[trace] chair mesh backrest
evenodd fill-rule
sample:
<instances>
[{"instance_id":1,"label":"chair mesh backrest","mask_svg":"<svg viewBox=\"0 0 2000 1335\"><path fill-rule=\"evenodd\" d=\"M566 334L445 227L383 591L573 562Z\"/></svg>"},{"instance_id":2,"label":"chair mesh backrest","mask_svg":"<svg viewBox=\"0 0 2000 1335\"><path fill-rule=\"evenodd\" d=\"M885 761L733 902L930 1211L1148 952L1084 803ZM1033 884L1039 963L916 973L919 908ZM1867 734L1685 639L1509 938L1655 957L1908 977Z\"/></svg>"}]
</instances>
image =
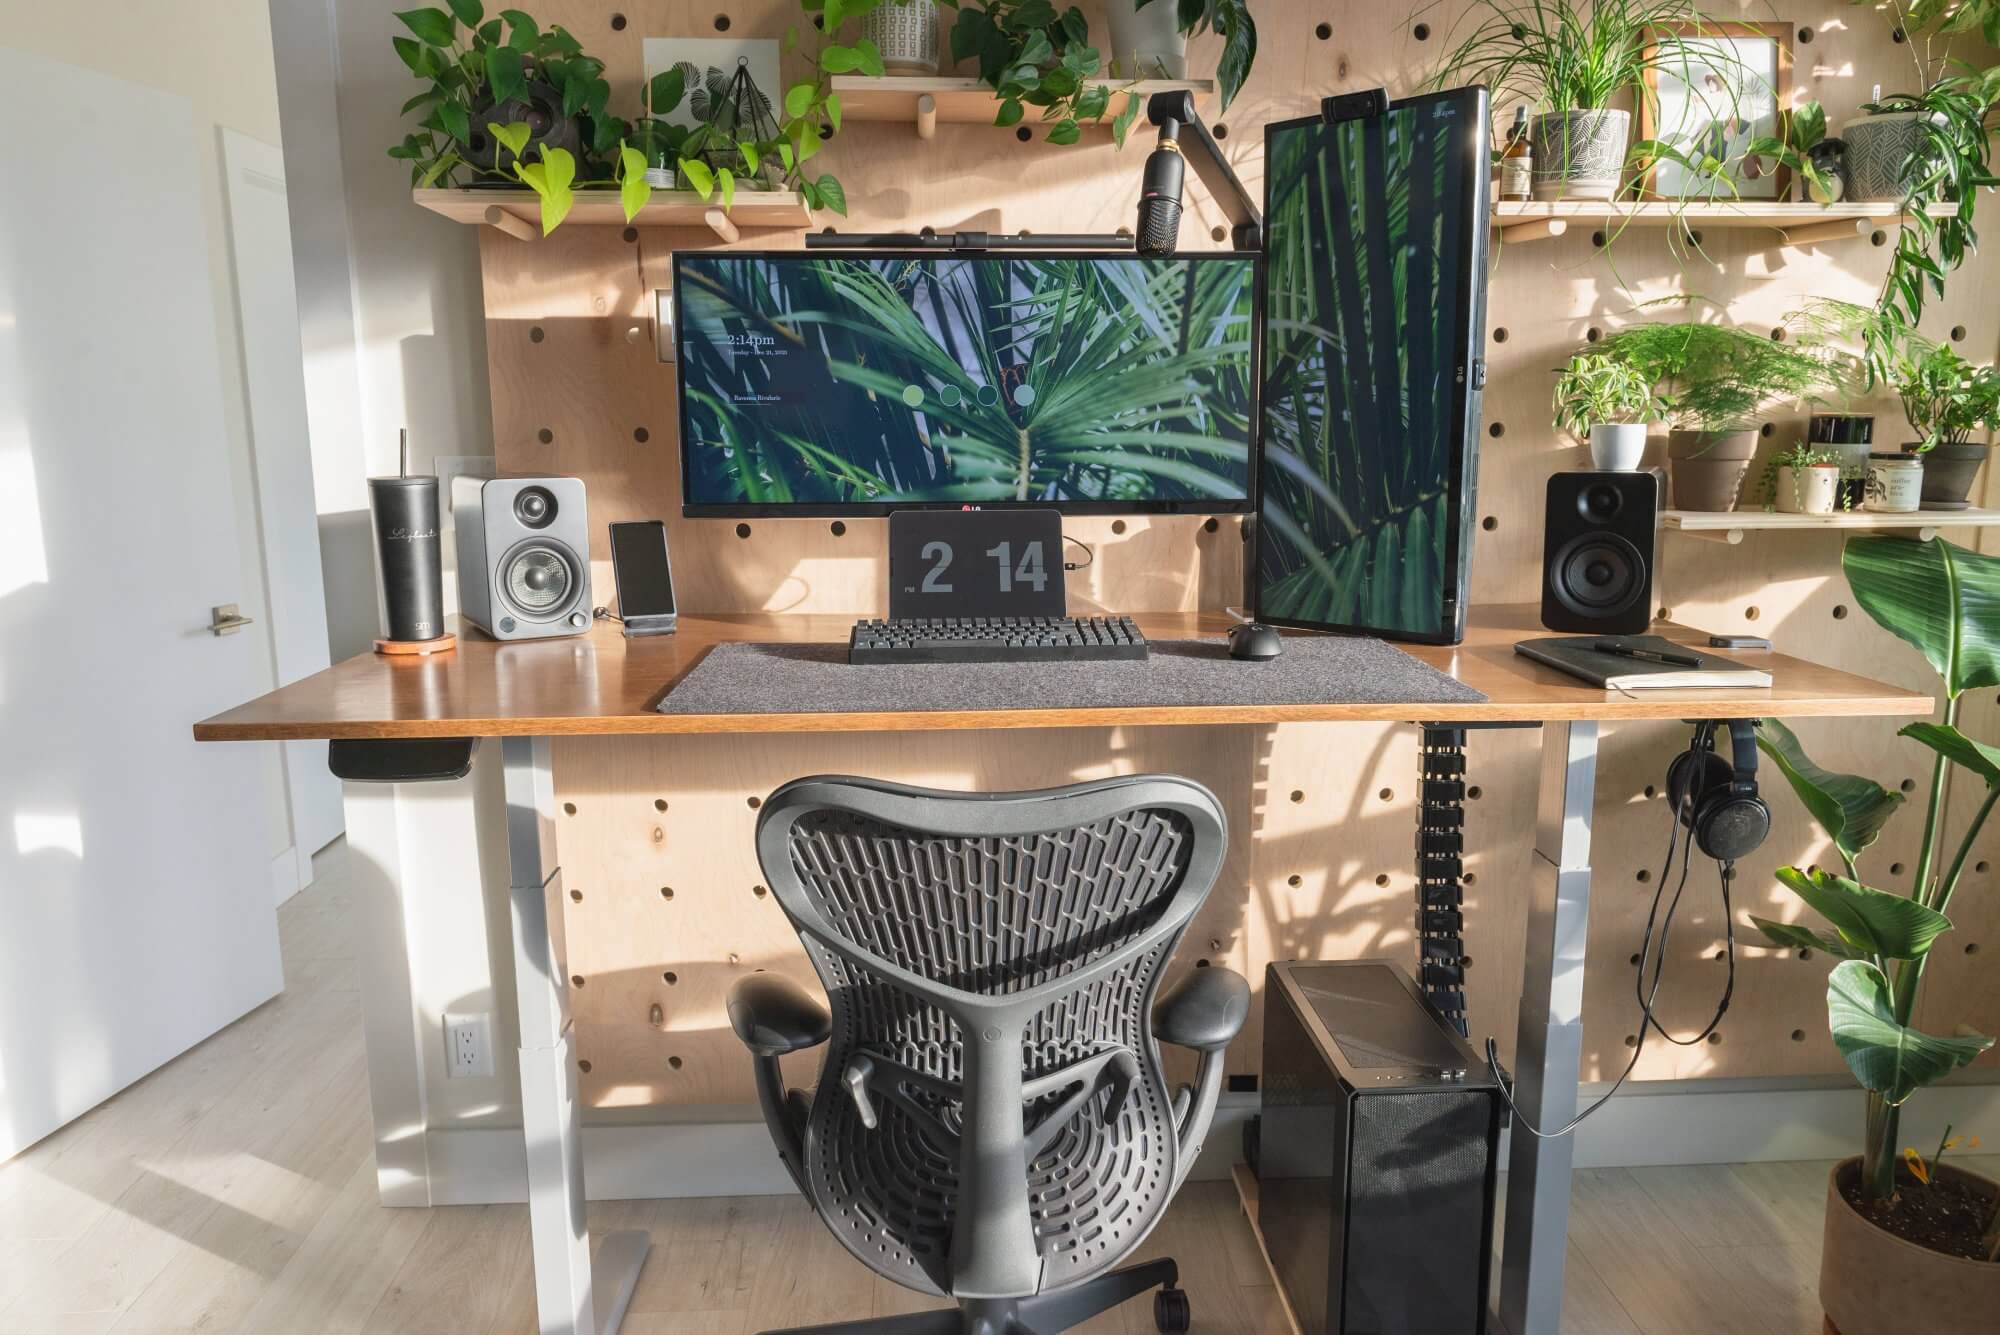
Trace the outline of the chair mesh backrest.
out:
<instances>
[{"instance_id":1,"label":"chair mesh backrest","mask_svg":"<svg viewBox=\"0 0 2000 1335\"><path fill-rule=\"evenodd\" d=\"M952 1087L962 1084L966 1053L957 1018L995 1000L1025 996L1020 1059L1023 1082L1119 1047L1138 1056L1140 1074L1117 1117L1106 1123L1107 1091L1070 1117L1024 1171L1042 1289L1071 1283L1116 1262L1144 1237L1165 1207L1175 1176L1177 1146L1172 1111L1150 1031L1150 1007L1161 969L1200 898L1181 896L1196 838L1187 813L1167 807L1137 807L1054 830L976 836L936 834L834 805L803 811L788 829L788 875L766 868L793 921L817 919L847 952L802 933L831 1000L834 1024L806 1136L805 1175L821 1214L852 1251L879 1272L917 1289L948 1293L960 1195L958 1150L905 1106L877 1097L878 1127L866 1129L840 1077L856 1053L901 1064ZM956 1094L904 1084L900 1091L953 1133L963 1125L964 1109ZM1067 987L1064 981L1150 935L1155 939L1120 963ZM1024 1106L1027 1132L1066 1096L1059 1088ZM931 985L920 992L870 965L903 969Z\"/></svg>"}]
</instances>

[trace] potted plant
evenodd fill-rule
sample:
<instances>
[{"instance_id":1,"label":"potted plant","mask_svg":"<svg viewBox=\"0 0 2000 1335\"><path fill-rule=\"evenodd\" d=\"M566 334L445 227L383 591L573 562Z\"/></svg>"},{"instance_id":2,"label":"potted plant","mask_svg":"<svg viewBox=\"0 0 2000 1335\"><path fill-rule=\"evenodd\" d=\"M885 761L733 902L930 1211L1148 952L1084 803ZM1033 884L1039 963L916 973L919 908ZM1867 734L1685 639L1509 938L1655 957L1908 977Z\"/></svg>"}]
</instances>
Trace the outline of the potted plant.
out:
<instances>
[{"instance_id":1,"label":"potted plant","mask_svg":"<svg viewBox=\"0 0 2000 1335\"><path fill-rule=\"evenodd\" d=\"M1609 335L1598 346L1599 353L1638 367L1661 396L1669 426L1668 455L1674 507L1688 510L1731 511L1757 446L1757 416L1775 405L1816 399L1839 388L1847 374L1844 361L1826 347L1810 341L1780 341L1731 326L1689 321L1639 324Z\"/></svg>"},{"instance_id":2,"label":"potted plant","mask_svg":"<svg viewBox=\"0 0 2000 1335\"><path fill-rule=\"evenodd\" d=\"M1540 108L1532 123L1534 197L1538 200L1607 200L1618 190L1627 157L1631 113L1612 104L1642 88L1646 71L1672 69L1691 58L1678 33L1702 21L1685 0L1526 0L1477 0L1460 22L1472 25L1452 46L1432 82L1439 87L1485 83L1497 104L1523 97Z\"/></svg>"},{"instance_id":3,"label":"potted plant","mask_svg":"<svg viewBox=\"0 0 2000 1335\"><path fill-rule=\"evenodd\" d=\"M1596 352L1577 353L1558 374L1553 400L1557 427L1587 440L1594 467L1609 471L1636 471L1642 462L1650 423L1661 417L1663 406L1648 375L1632 362Z\"/></svg>"},{"instance_id":4,"label":"potted plant","mask_svg":"<svg viewBox=\"0 0 2000 1335\"><path fill-rule=\"evenodd\" d=\"M1947 345L1933 343L1909 333L1894 361L1893 383L1911 428L1922 437L1903 446L1905 454L1921 454L1924 465L1922 504L1925 509L1955 510L1968 508L1971 488L1991 448L1985 442L1971 440L1973 432L2000 424L2000 373L1990 366L1974 367Z\"/></svg>"},{"instance_id":5,"label":"potted plant","mask_svg":"<svg viewBox=\"0 0 2000 1335\"><path fill-rule=\"evenodd\" d=\"M1754 139L1743 148L1743 156L1766 159L1791 170L1803 201L1827 205L1840 201L1846 193L1845 143L1840 139L1827 137L1827 120L1821 103L1807 100L1787 113L1780 113L1780 135Z\"/></svg>"},{"instance_id":6,"label":"potted plant","mask_svg":"<svg viewBox=\"0 0 2000 1335\"><path fill-rule=\"evenodd\" d=\"M1112 69L1131 78L1183 79L1187 78L1186 43L1188 36L1212 31L1225 42L1217 70L1221 110L1227 110L1248 74L1256 53L1256 31L1247 0L1107 0L1106 11Z\"/></svg>"},{"instance_id":7,"label":"potted plant","mask_svg":"<svg viewBox=\"0 0 2000 1335\"><path fill-rule=\"evenodd\" d=\"M1831 515L1839 505L1842 494L1843 465L1840 454L1799 442L1767 461L1762 481L1767 504L1784 513Z\"/></svg>"},{"instance_id":8,"label":"potted plant","mask_svg":"<svg viewBox=\"0 0 2000 1335\"><path fill-rule=\"evenodd\" d=\"M1964 1172L1952 1176L1972 1207L1942 1227L1918 1193L1926 1185L1898 1160L1900 1110L1915 1093L1988 1050L1995 1040L1964 1030L1945 1037L1913 1029L1929 953L1952 924L1946 912L2000 791L2000 748L1973 741L1957 728L1966 692L2000 687L2000 622L1987 611L2000 601L2000 561L1943 542L1868 536L1848 542L1841 561L1856 601L1880 626L1922 651L1946 692L1942 721L1911 723L1899 733L1931 751L1930 785L1914 876L1906 893L1877 888L1864 882L1858 863L1905 797L1865 777L1828 772L1810 761L1794 734L1774 720L1760 725L1759 742L1832 844L1842 872L1786 866L1777 878L1832 926L1831 933L1800 923L1750 920L1772 944L1788 950L1810 949L1835 960L1827 991L1831 1036L1866 1095L1863 1152L1837 1165L1829 1178L1819 1292L1830 1326L1843 1335L1972 1335L1991 1331L2000 1305L2000 1263L1993 1260L1991 1218L2000 1187ZM1946 777L1952 771L1984 792L1956 840L1946 837Z\"/></svg>"},{"instance_id":9,"label":"potted plant","mask_svg":"<svg viewBox=\"0 0 2000 1335\"><path fill-rule=\"evenodd\" d=\"M939 64L939 18L934 0L877 0L861 15L860 35L878 48L884 70L908 73L936 74ZM858 6L839 3L834 17L855 13Z\"/></svg>"},{"instance_id":10,"label":"potted plant","mask_svg":"<svg viewBox=\"0 0 2000 1335\"><path fill-rule=\"evenodd\" d=\"M1019 126L1031 106L1039 109L1050 144L1079 143L1083 123L1101 120L1109 110L1111 87L1096 78L1100 71L1100 53L1090 44L1087 21L1074 5L1059 14L1047 0L978 0L960 5L949 39L953 62L976 59L979 79L994 90L1000 99L994 122L995 126ZM1112 123L1114 138L1120 146L1141 108L1139 97L1129 95Z\"/></svg>"}]
</instances>

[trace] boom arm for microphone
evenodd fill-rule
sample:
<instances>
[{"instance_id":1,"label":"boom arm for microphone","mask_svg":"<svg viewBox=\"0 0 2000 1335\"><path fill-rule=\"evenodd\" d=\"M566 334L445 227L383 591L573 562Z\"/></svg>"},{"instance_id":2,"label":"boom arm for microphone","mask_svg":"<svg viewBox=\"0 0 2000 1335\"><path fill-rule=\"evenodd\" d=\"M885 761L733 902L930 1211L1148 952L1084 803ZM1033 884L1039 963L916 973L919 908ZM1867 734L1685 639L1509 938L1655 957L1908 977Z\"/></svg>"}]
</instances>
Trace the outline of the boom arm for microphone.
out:
<instances>
[{"instance_id":1,"label":"boom arm for microphone","mask_svg":"<svg viewBox=\"0 0 2000 1335\"><path fill-rule=\"evenodd\" d=\"M1184 164L1189 164L1231 224L1231 246L1240 251L1262 250L1261 215L1196 111L1192 94L1184 89L1154 93L1147 103L1147 119L1160 128L1161 146L1148 158L1139 206L1137 231L1138 249L1145 254L1169 254L1175 243L1180 215ZM1172 228L1163 249L1152 250L1148 230ZM1167 175L1171 174L1171 218L1167 217L1165 188Z\"/></svg>"}]
</instances>

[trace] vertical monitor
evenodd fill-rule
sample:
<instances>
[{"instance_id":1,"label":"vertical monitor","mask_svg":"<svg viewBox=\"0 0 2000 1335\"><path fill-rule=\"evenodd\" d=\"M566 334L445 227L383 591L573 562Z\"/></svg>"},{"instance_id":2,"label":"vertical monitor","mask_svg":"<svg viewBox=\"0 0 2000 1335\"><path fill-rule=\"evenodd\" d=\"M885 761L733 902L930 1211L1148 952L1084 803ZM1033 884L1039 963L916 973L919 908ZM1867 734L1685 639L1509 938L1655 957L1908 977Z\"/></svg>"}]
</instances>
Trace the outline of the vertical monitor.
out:
<instances>
[{"instance_id":1,"label":"vertical monitor","mask_svg":"<svg viewBox=\"0 0 2000 1335\"><path fill-rule=\"evenodd\" d=\"M1319 116L1271 125L1266 142L1266 275L1263 302L1260 498L1255 582L1258 617L1279 625L1364 631L1411 642L1456 643L1463 637L1475 480L1487 244L1488 109L1485 89L1471 88L1401 100L1374 114L1332 120Z\"/></svg>"},{"instance_id":2,"label":"vertical monitor","mask_svg":"<svg viewBox=\"0 0 2000 1335\"><path fill-rule=\"evenodd\" d=\"M1255 372L1255 257L1226 254L1151 258L1123 255L745 253L685 251L674 256L684 511L691 516L882 514L910 508L1053 507L1071 513L1238 512L1250 509Z\"/></svg>"}]
</instances>

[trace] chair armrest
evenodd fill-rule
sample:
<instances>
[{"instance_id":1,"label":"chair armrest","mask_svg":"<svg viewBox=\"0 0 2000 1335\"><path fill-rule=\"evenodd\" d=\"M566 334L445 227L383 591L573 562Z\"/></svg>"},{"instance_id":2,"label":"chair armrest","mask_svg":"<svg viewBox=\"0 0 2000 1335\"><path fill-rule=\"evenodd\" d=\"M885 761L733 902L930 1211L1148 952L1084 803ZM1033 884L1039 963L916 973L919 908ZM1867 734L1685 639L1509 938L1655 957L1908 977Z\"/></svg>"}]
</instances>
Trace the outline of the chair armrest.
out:
<instances>
[{"instance_id":1,"label":"chair armrest","mask_svg":"<svg viewBox=\"0 0 2000 1335\"><path fill-rule=\"evenodd\" d=\"M1221 1051L1236 1037L1246 1020L1250 1009L1250 988L1242 976L1227 968L1212 966L1191 971L1156 1004L1153 1014L1154 1035L1162 1042L1206 1053Z\"/></svg>"},{"instance_id":2,"label":"chair armrest","mask_svg":"<svg viewBox=\"0 0 2000 1335\"><path fill-rule=\"evenodd\" d=\"M760 971L740 978L728 990L726 1007L731 1026L738 1038L756 1055L774 1057L809 1048L826 1041L830 1033L829 1010L798 984L780 975Z\"/></svg>"}]
</instances>

